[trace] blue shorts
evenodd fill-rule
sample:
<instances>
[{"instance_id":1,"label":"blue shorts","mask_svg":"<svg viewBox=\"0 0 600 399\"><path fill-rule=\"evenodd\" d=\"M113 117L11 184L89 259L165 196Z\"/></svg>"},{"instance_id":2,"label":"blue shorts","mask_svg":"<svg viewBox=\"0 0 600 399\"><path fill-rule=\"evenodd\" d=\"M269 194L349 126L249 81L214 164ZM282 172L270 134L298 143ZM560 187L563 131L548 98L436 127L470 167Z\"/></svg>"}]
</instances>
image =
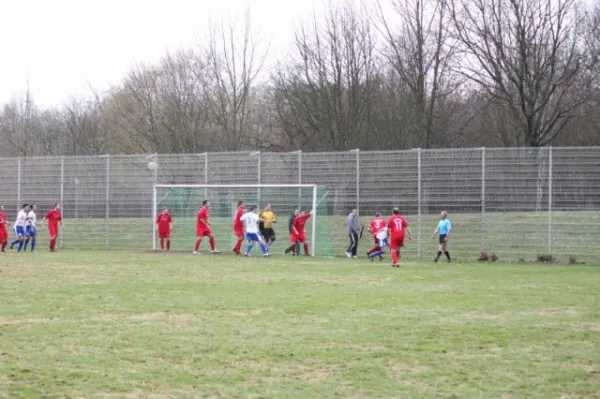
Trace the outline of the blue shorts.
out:
<instances>
[{"instance_id":1,"label":"blue shorts","mask_svg":"<svg viewBox=\"0 0 600 399\"><path fill-rule=\"evenodd\" d=\"M15 225L15 232L18 238L19 237L24 237L26 236L26 232L24 226Z\"/></svg>"},{"instance_id":2,"label":"blue shorts","mask_svg":"<svg viewBox=\"0 0 600 399\"><path fill-rule=\"evenodd\" d=\"M384 239L377 239L377 243L379 247L383 247L382 248L388 245L388 239L386 238L382 238Z\"/></svg>"},{"instance_id":3,"label":"blue shorts","mask_svg":"<svg viewBox=\"0 0 600 399\"><path fill-rule=\"evenodd\" d=\"M447 235L445 234L440 234L439 237L439 244L442 245L446 245L446 239Z\"/></svg>"},{"instance_id":4,"label":"blue shorts","mask_svg":"<svg viewBox=\"0 0 600 399\"><path fill-rule=\"evenodd\" d=\"M37 233L36 228L32 226L26 226L26 236L29 237L36 237Z\"/></svg>"},{"instance_id":5,"label":"blue shorts","mask_svg":"<svg viewBox=\"0 0 600 399\"><path fill-rule=\"evenodd\" d=\"M262 236L258 233L246 233L246 239L249 243L254 242L262 242Z\"/></svg>"}]
</instances>

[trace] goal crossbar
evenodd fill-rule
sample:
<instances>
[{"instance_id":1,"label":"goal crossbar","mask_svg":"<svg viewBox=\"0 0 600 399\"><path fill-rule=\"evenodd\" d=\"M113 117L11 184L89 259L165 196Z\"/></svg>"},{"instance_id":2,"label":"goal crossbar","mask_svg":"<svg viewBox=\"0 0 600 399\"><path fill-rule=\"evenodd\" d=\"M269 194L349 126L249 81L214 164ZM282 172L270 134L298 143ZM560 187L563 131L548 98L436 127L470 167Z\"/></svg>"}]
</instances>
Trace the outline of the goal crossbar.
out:
<instances>
[{"instance_id":1,"label":"goal crossbar","mask_svg":"<svg viewBox=\"0 0 600 399\"><path fill-rule=\"evenodd\" d=\"M154 184L153 187L153 238L153 250L157 250L157 234L155 225L158 215L158 189L175 189L179 188L194 189L233 189L254 188L258 189L265 188L283 188L312 189L312 213L311 246L311 256L315 256L316 244L317 206L318 194L317 196L318 185L314 184Z\"/></svg>"}]
</instances>

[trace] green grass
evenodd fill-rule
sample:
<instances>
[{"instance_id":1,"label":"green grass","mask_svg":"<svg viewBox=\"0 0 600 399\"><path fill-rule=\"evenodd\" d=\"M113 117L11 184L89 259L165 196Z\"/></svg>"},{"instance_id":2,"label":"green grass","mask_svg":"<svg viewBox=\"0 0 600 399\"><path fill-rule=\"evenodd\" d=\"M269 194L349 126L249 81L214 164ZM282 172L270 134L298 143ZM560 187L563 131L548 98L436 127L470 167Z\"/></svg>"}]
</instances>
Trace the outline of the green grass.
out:
<instances>
[{"instance_id":1,"label":"green grass","mask_svg":"<svg viewBox=\"0 0 600 399\"><path fill-rule=\"evenodd\" d=\"M550 252L548 246L548 214L543 212L486 213L485 249L490 253L496 253L500 260L509 261L533 261L540 255L551 253L555 258L565 262L572 256L576 256L577 260L591 263L600 261L600 255L597 249L600 232L600 212L554 212L552 218L552 239ZM453 256L464 260L474 260L478 258L482 246L481 214L451 214L454 229L449 243ZM142 250L152 248L152 220L141 218L135 219L115 218L108 223L109 242L110 248ZM64 232L64 244L66 248L103 249L105 244L105 221L98 219L86 219L70 220L66 219L67 227ZM341 256L348 243L345 217L319 216L317 226L317 255ZM195 238L195 220L191 218L174 218L173 249L191 251ZM429 238L437 224L437 215L423 215L421 219L421 255L428 259L437 251L437 242ZM212 217L212 222L218 245L222 251L233 248L232 217ZM281 221L275 225L279 240L274 247L274 252L279 253L288 245L287 215L279 215ZM407 254L416 255L418 246L418 220L415 215L407 216L415 238L405 249ZM372 245L370 235L366 233L361 244L363 248ZM361 222L368 225L372 216L363 214ZM310 221L305 231L311 232ZM40 237L45 239L46 234L44 230Z\"/></svg>"},{"instance_id":2,"label":"green grass","mask_svg":"<svg viewBox=\"0 0 600 399\"><path fill-rule=\"evenodd\" d=\"M515 397L596 397L600 391L600 266L583 266L487 263L417 263L412 255L404 256L404 268L397 269L363 260L273 257L269 259L183 254L159 254L118 251L64 251L54 254L0 254L0 397L355 397Z\"/></svg>"}]
</instances>

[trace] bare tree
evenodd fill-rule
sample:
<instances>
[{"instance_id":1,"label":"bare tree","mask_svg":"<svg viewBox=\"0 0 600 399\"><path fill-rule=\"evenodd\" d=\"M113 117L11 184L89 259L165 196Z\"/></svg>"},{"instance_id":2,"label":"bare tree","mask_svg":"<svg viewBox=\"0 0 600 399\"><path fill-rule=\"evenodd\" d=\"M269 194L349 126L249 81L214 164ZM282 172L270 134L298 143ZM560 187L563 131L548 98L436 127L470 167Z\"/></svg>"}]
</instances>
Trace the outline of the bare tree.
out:
<instances>
[{"instance_id":1,"label":"bare tree","mask_svg":"<svg viewBox=\"0 0 600 399\"><path fill-rule=\"evenodd\" d=\"M274 99L277 109L279 122L287 137L287 147L314 149L346 149L369 145L370 124L378 82L378 68L373 37L368 19L351 6L346 5L338 8L330 8L322 23L315 14L309 26L303 26L296 32L294 47L289 62L281 64L273 77L274 87Z\"/></svg>"},{"instance_id":2,"label":"bare tree","mask_svg":"<svg viewBox=\"0 0 600 399\"><path fill-rule=\"evenodd\" d=\"M111 141L109 129L105 120L102 100L96 96L91 100L85 100L80 98L72 99L69 103L64 106L64 122L65 132L64 137L65 141L64 152L70 155L97 155L109 152Z\"/></svg>"},{"instance_id":3,"label":"bare tree","mask_svg":"<svg viewBox=\"0 0 600 399\"><path fill-rule=\"evenodd\" d=\"M39 121L37 117L38 111L34 101L28 83L25 94L20 98L16 98L10 103L4 106L0 123L0 139L7 144L7 155L24 157L31 156L36 154L36 132L39 128Z\"/></svg>"},{"instance_id":4,"label":"bare tree","mask_svg":"<svg viewBox=\"0 0 600 399\"><path fill-rule=\"evenodd\" d=\"M561 132L573 114L574 110L587 100L589 92L580 88L587 85L581 72L585 62L585 53L581 45L581 22L577 0L452 0L451 15L456 36L462 43L464 60L459 71L467 78L479 85L500 107L505 109L518 126L516 137L510 139L510 145L542 146L552 142Z\"/></svg>"},{"instance_id":5,"label":"bare tree","mask_svg":"<svg viewBox=\"0 0 600 399\"><path fill-rule=\"evenodd\" d=\"M221 147L231 150L239 150L246 146L251 133L256 133L251 122L252 104L254 86L261 71L268 52L268 48L261 52L259 38L252 28L250 11L246 11L243 23L239 25L237 20L223 21L217 23L211 22L209 34L206 42L200 44L202 53L206 63L205 76L208 82L204 87L206 99L211 108L211 114L214 125L215 134L213 138L220 139Z\"/></svg>"},{"instance_id":6,"label":"bare tree","mask_svg":"<svg viewBox=\"0 0 600 399\"><path fill-rule=\"evenodd\" d=\"M127 77L121 86L115 89L111 101L105 108L116 128L122 131L121 145L127 152L140 151L184 153L188 152L202 152L218 148L210 139L210 107L205 98L206 82L203 73L205 68L201 54L190 51L168 54L155 66L138 65Z\"/></svg>"},{"instance_id":7,"label":"bare tree","mask_svg":"<svg viewBox=\"0 0 600 399\"><path fill-rule=\"evenodd\" d=\"M401 82L400 87L406 87L405 96L409 97L406 105L410 110L409 116L413 122L410 129L419 147L430 148L433 144L437 132L446 132L447 126L440 125L440 121L449 115L439 115L441 108L440 104L459 87L460 81L452 72L456 54L456 41L449 37L447 28L449 8L446 0L390 0L391 6L395 12L395 16L389 17L385 7L377 0L377 6L380 28L386 43L383 54ZM397 18L400 22L397 29L393 28L396 24L390 23L390 18Z\"/></svg>"}]
</instances>

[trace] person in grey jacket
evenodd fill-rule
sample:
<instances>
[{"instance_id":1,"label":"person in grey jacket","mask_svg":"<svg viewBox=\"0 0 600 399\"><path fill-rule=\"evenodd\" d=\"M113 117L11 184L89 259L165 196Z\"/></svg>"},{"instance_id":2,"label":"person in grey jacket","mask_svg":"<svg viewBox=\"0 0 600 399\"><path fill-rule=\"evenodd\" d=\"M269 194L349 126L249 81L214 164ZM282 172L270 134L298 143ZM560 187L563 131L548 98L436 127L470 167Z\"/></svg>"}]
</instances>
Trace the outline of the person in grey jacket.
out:
<instances>
[{"instance_id":1,"label":"person in grey jacket","mask_svg":"<svg viewBox=\"0 0 600 399\"><path fill-rule=\"evenodd\" d=\"M357 214L357 209L352 209L348 217L348 233L350 240L350 244L346 252L347 257L357 258L358 243L359 237L359 229L360 231L359 220Z\"/></svg>"}]
</instances>

